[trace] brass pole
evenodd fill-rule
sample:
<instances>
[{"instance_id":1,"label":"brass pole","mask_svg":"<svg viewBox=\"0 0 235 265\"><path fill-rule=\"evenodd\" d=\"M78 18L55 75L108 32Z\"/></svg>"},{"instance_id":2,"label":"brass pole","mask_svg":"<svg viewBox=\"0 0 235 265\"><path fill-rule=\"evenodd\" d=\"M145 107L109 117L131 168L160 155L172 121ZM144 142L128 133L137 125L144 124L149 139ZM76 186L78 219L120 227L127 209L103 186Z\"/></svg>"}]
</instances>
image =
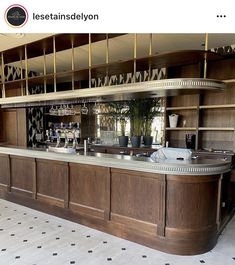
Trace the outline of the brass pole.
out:
<instances>
[{"instance_id":1,"label":"brass pole","mask_svg":"<svg viewBox=\"0 0 235 265\"><path fill-rule=\"evenodd\" d=\"M204 61L204 75L203 75L205 79L207 75L207 54L205 54ZM205 51L208 51L208 33L206 33L205 38Z\"/></svg>"},{"instance_id":2,"label":"brass pole","mask_svg":"<svg viewBox=\"0 0 235 265\"><path fill-rule=\"evenodd\" d=\"M56 47L55 40L55 36L53 36L53 56L54 70L54 92L58 91L57 90L57 88L56 84L57 86L56 81Z\"/></svg>"},{"instance_id":3,"label":"brass pole","mask_svg":"<svg viewBox=\"0 0 235 265\"><path fill-rule=\"evenodd\" d=\"M28 86L28 64L27 51L27 47L25 44L25 70L26 84L26 95L29 95Z\"/></svg>"},{"instance_id":4,"label":"brass pole","mask_svg":"<svg viewBox=\"0 0 235 265\"><path fill-rule=\"evenodd\" d=\"M46 78L45 77L47 73L46 68L46 51L44 47L43 52L43 67L44 81L44 93L46 93Z\"/></svg>"},{"instance_id":5,"label":"brass pole","mask_svg":"<svg viewBox=\"0 0 235 265\"><path fill-rule=\"evenodd\" d=\"M1 59L2 73L2 98L5 98L6 97L5 88L5 78L4 67L5 69L4 60L4 55L2 51L1 55Z\"/></svg>"},{"instance_id":6,"label":"brass pole","mask_svg":"<svg viewBox=\"0 0 235 265\"><path fill-rule=\"evenodd\" d=\"M22 57L22 52L20 55L20 59L21 65L20 70L21 80L23 80L23 64ZM21 96L25 95L24 94L23 85L23 81L21 83Z\"/></svg>"},{"instance_id":7,"label":"brass pole","mask_svg":"<svg viewBox=\"0 0 235 265\"><path fill-rule=\"evenodd\" d=\"M89 88L91 88L91 66L92 62L91 53L91 33L89 33L89 38L88 53L88 59L89 73Z\"/></svg>"},{"instance_id":8,"label":"brass pole","mask_svg":"<svg viewBox=\"0 0 235 265\"><path fill-rule=\"evenodd\" d=\"M153 56L152 55L152 33L150 33L149 38L149 57ZM148 81L152 80L151 79L151 64L149 64L149 72Z\"/></svg>"},{"instance_id":9,"label":"brass pole","mask_svg":"<svg viewBox=\"0 0 235 265\"><path fill-rule=\"evenodd\" d=\"M105 85L108 85L109 81L108 73L109 73L108 69L109 59L109 38L107 33L106 36L106 78Z\"/></svg>"},{"instance_id":10,"label":"brass pole","mask_svg":"<svg viewBox=\"0 0 235 265\"><path fill-rule=\"evenodd\" d=\"M137 35L135 32L134 37L134 84L136 81L136 64L137 50Z\"/></svg>"},{"instance_id":11,"label":"brass pole","mask_svg":"<svg viewBox=\"0 0 235 265\"><path fill-rule=\"evenodd\" d=\"M71 60L72 66L71 64L72 70L72 90L76 89L75 88L75 86L74 81L75 83L74 76L75 65L74 54L74 44L73 39L71 44L72 46L72 56Z\"/></svg>"}]
</instances>

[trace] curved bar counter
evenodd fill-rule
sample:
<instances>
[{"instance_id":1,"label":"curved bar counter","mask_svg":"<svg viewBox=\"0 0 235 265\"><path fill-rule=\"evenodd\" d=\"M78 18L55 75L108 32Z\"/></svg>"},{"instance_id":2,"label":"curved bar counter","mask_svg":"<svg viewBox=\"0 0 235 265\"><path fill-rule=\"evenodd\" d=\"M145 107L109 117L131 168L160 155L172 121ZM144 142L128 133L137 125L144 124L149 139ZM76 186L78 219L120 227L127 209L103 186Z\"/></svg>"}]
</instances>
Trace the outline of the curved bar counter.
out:
<instances>
[{"instance_id":1,"label":"curved bar counter","mask_svg":"<svg viewBox=\"0 0 235 265\"><path fill-rule=\"evenodd\" d=\"M140 158L127 156L93 153L83 154L58 154L50 152L0 147L0 197L15 202L89 226L148 246L166 252L184 255L192 255L206 252L213 248L216 244L220 226L221 184L224 174L230 171L230 163L222 160L202 160L153 162L150 158Z\"/></svg>"}]
</instances>

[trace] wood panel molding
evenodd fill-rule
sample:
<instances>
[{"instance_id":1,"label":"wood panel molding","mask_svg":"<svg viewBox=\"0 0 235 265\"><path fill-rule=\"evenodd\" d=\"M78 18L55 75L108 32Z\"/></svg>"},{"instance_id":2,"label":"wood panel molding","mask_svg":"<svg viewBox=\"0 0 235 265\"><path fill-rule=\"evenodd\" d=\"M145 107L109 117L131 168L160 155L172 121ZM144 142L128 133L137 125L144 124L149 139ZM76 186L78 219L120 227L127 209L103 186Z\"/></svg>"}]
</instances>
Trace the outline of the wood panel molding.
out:
<instances>
[{"instance_id":1,"label":"wood panel molding","mask_svg":"<svg viewBox=\"0 0 235 265\"><path fill-rule=\"evenodd\" d=\"M160 236L165 236L166 217L166 175L164 175L164 180L160 182L160 196L161 200L159 206L158 218L159 217L157 224L158 222L157 230L157 234Z\"/></svg>"},{"instance_id":2,"label":"wood panel molding","mask_svg":"<svg viewBox=\"0 0 235 265\"><path fill-rule=\"evenodd\" d=\"M40 196L44 195L47 198L55 198L56 201L61 201L61 199L64 203L64 206L62 207L66 207L68 202L67 203L68 197L68 163L66 162L54 161L43 159L36 159L37 167L36 165L37 191L37 198L40 193Z\"/></svg>"},{"instance_id":3,"label":"wood panel molding","mask_svg":"<svg viewBox=\"0 0 235 265\"><path fill-rule=\"evenodd\" d=\"M156 224L151 223L136 219L125 216L119 215L120 214L111 213L111 219L110 219L112 222L121 224L125 225L126 229L130 228L134 230L140 231L144 231L146 233L152 234L154 237L156 234L156 232L158 228Z\"/></svg>"},{"instance_id":4,"label":"wood panel molding","mask_svg":"<svg viewBox=\"0 0 235 265\"><path fill-rule=\"evenodd\" d=\"M214 247L219 233L217 228L221 226L221 200L223 196L222 192L226 183L230 183L228 173L222 180L222 175L198 176L171 175L150 173L83 164L62 162L43 159L37 159L30 157L0 155L0 197L60 216L127 239L170 253L189 255L203 253ZM227 182L223 183L226 178Z\"/></svg>"},{"instance_id":5,"label":"wood panel molding","mask_svg":"<svg viewBox=\"0 0 235 265\"><path fill-rule=\"evenodd\" d=\"M18 190L18 192L23 192L24 190L27 194L31 194L33 197L33 176L35 172L35 158L24 157L11 155L10 158L10 179L9 184L12 191L14 190L14 191Z\"/></svg>"},{"instance_id":6,"label":"wood panel molding","mask_svg":"<svg viewBox=\"0 0 235 265\"><path fill-rule=\"evenodd\" d=\"M64 200L56 198L49 196L48 196L44 194L37 193L37 200L41 202L46 203L46 204L55 206L63 208L64 206Z\"/></svg>"},{"instance_id":7,"label":"wood panel molding","mask_svg":"<svg viewBox=\"0 0 235 265\"><path fill-rule=\"evenodd\" d=\"M11 192L13 193L17 193L17 194L29 197L33 197L33 193L30 191L22 189L17 187L11 186Z\"/></svg>"},{"instance_id":8,"label":"wood panel molding","mask_svg":"<svg viewBox=\"0 0 235 265\"><path fill-rule=\"evenodd\" d=\"M105 211L100 209L95 208L83 205L82 205L72 202L69 203L69 208L73 211L77 212L82 215L89 215L95 217L102 218L100 219L105 219Z\"/></svg>"},{"instance_id":9,"label":"wood panel molding","mask_svg":"<svg viewBox=\"0 0 235 265\"><path fill-rule=\"evenodd\" d=\"M0 162L1 160L0 167L0 185L1 183L3 187L5 186L7 187L7 191L10 191L11 181L10 160L10 156L5 154L0 154Z\"/></svg>"},{"instance_id":10,"label":"wood panel molding","mask_svg":"<svg viewBox=\"0 0 235 265\"><path fill-rule=\"evenodd\" d=\"M70 171L69 169L70 175L70 205L74 207L77 205L77 210L79 207L79 210L86 209L88 212L88 209L97 209L97 213L101 211L104 219L109 219L110 211L110 172L109 168L97 166L93 166L80 164L70 163Z\"/></svg>"}]
</instances>

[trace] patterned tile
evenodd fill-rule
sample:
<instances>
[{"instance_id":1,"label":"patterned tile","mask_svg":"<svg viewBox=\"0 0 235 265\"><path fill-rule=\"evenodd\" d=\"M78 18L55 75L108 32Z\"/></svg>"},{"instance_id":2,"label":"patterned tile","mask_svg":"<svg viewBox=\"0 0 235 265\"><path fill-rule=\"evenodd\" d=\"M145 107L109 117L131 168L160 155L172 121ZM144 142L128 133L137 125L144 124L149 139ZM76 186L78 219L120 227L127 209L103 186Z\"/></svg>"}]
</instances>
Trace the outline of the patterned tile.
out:
<instances>
[{"instance_id":1,"label":"patterned tile","mask_svg":"<svg viewBox=\"0 0 235 265\"><path fill-rule=\"evenodd\" d=\"M220 237L218 243L215 248L211 251L202 255L188 256L184 256L172 255L148 248L140 245L72 222L46 214L0 199L0 265L64 265L68 264L91 265L104 265L106 264L119 265L198 265L202 264L209 265L235 265L235 217L231 220Z\"/></svg>"}]
</instances>

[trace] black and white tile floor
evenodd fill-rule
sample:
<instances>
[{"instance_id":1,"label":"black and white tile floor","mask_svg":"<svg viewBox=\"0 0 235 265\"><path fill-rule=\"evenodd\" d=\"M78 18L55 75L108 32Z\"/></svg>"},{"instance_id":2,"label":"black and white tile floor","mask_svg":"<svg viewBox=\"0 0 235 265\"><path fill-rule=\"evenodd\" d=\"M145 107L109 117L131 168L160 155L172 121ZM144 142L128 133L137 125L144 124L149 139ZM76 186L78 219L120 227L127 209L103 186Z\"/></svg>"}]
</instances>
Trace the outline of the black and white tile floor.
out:
<instances>
[{"instance_id":1,"label":"black and white tile floor","mask_svg":"<svg viewBox=\"0 0 235 265\"><path fill-rule=\"evenodd\" d=\"M65 265L69 264L90 265L103 265L107 264L116 265L202 265L235 265L235 218L232 219L223 232L216 247L211 251L203 255L187 256L183 256L171 255L142 246L81 225L37 211L0 199L0 265Z\"/></svg>"}]
</instances>

